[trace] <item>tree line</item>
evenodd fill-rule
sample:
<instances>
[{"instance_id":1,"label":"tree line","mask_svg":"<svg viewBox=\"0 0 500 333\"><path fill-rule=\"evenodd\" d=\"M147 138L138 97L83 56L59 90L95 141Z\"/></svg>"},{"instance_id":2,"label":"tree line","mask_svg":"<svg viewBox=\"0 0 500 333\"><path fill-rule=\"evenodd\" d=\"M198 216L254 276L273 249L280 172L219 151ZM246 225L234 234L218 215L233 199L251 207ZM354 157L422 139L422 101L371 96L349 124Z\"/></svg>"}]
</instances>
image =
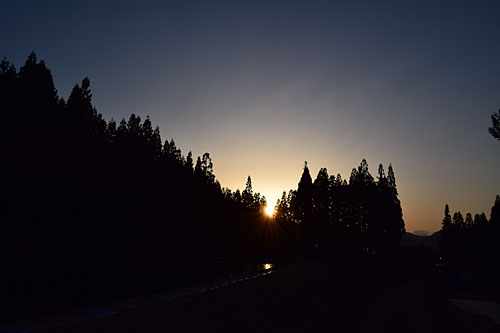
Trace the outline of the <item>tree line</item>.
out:
<instances>
[{"instance_id":1,"label":"tree line","mask_svg":"<svg viewBox=\"0 0 500 333\"><path fill-rule=\"evenodd\" d=\"M0 108L3 118L1 136L3 158L0 219L2 227L0 234L0 256L6 273L1 276L3 301L15 312L15 303L18 299L25 313L27 307L41 307L35 300L52 299L56 303L79 303L99 295L120 295L145 292L165 284L177 275L186 278L187 257L223 258L227 261L244 261L264 256L266 243L260 240L261 234L255 231L255 225L268 225L261 211L266 202L264 197L253 191L250 176L244 191L233 193L220 185L213 172L213 163L209 153L195 158L190 151L184 156L173 139L162 141L159 127L154 127L150 119L133 114L127 119L106 121L93 105L89 78L75 85L66 101L58 96L50 69L32 53L18 71L7 59L0 62ZM183 267L171 268L173 262Z\"/></svg>"},{"instance_id":2,"label":"tree line","mask_svg":"<svg viewBox=\"0 0 500 333\"><path fill-rule=\"evenodd\" d=\"M125 248L143 252L145 244L162 252L166 243L180 243L172 247L186 251L205 247L201 244L212 243L213 239L224 238L209 249L218 252L217 246L227 245L226 226L221 227L228 218L220 212L251 209L259 211L265 203L265 198L252 191L250 177L245 191L232 194L226 189L222 189L213 172L213 162L208 152L194 161L191 151L185 157L173 140L162 142L159 127L154 128L148 116L144 120L134 114L118 123L113 120L107 122L92 104L92 97L89 78L74 86L67 101L58 97L50 71L43 61L38 62L35 54L31 54L19 72L5 59L0 65L0 89L1 107L6 128L3 132L7 168L4 174L4 221L10 221L13 228L26 224L24 230L35 229L46 234L43 238L76 237L83 242L72 240L66 245L77 249L107 247L110 243L119 242ZM178 242L178 234L189 232L190 243ZM202 221L218 215L216 224L208 225ZM79 233L64 233L57 230L69 231L68 226L80 228ZM203 237L193 237L193 230L197 230ZM144 234L141 229L147 229L149 234Z\"/></svg>"},{"instance_id":3,"label":"tree line","mask_svg":"<svg viewBox=\"0 0 500 333\"><path fill-rule=\"evenodd\" d=\"M401 206L398 196L394 171L390 164L386 175L383 166L379 164L377 180L369 173L367 161L363 159L361 163L357 168L353 168L348 181L342 178L340 174L329 176L326 168L321 168L313 182L306 161L297 190L284 191L275 208L275 219L280 223L286 225L296 225L299 244L305 254L309 256L340 254L345 257L362 254L385 256L397 254L400 239L405 233L405 228Z\"/></svg>"},{"instance_id":4,"label":"tree line","mask_svg":"<svg viewBox=\"0 0 500 333\"><path fill-rule=\"evenodd\" d=\"M379 166L377 180L369 173L366 161L352 171L349 180L331 176L322 168L313 182L306 162L297 189L283 194L276 207L274 220L265 216L262 209L267 205L265 197L253 190L250 175L242 192L223 188L216 178L209 152L195 158L191 151L184 155L173 139L163 141L159 128L148 118L133 114L127 119L106 121L93 105L89 78L74 86L67 100L58 96L50 69L32 53L18 71L6 58L0 62L0 109L4 124L1 134L3 161L1 197L0 255L6 272L1 278L3 300L15 312L16 306L38 308L47 298L58 304L82 304L97 297L116 297L130 292L141 293L159 288L175 276L183 276L186 267L173 268L167 262L185 266L189 257L222 258L226 261L246 262L322 256L388 255L397 252L398 242L405 231L393 168L389 165L387 177L383 167Z\"/></svg>"},{"instance_id":5,"label":"tree line","mask_svg":"<svg viewBox=\"0 0 500 333\"><path fill-rule=\"evenodd\" d=\"M500 197L498 194L491 209L490 219L489 220L484 212L476 214L466 213L464 217L460 210L451 214L448 204L445 205L439 244L440 255L445 264L451 267L460 268L466 268L479 275L490 276L500 273L500 265L497 259L500 254L500 246L497 241L500 234Z\"/></svg>"}]
</instances>

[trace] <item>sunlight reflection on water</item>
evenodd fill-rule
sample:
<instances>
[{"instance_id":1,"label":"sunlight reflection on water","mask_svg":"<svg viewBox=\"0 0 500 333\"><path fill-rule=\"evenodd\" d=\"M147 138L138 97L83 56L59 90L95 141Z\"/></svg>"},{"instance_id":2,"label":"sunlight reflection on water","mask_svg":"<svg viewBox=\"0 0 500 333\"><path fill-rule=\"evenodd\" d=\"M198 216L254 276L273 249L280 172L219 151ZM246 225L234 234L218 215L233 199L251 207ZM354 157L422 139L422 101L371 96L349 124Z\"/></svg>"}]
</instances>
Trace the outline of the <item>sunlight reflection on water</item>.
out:
<instances>
[{"instance_id":1,"label":"sunlight reflection on water","mask_svg":"<svg viewBox=\"0 0 500 333\"><path fill-rule=\"evenodd\" d=\"M264 263L266 264L259 264L257 267L257 269L258 271L263 270L268 270L273 268L274 266L275 265L268 263Z\"/></svg>"}]
</instances>

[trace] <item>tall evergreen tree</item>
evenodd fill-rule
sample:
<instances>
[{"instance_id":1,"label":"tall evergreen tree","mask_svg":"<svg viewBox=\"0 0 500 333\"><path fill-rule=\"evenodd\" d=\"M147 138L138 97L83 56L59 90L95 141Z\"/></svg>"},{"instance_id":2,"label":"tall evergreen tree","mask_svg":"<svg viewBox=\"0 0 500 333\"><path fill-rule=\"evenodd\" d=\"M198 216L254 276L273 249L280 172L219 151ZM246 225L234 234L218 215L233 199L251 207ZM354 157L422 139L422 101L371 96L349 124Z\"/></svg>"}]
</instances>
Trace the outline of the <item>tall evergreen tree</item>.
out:
<instances>
[{"instance_id":1,"label":"tall evergreen tree","mask_svg":"<svg viewBox=\"0 0 500 333\"><path fill-rule=\"evenodd\" d=\"M253 194L252 181L250 175L249 175L247 179L246 186L244 190L242 192L242 200L244 205L248 208L252 208L254 205L254 198Z\"/></svg>"},{"instance_id":2,"label":"tall evergreen tree","mask_svg":"<svg viewBox=\"0 0 500 333\"><path fill-rule=\"evenodd\" d=\"M304 165L303 172L300 181L299 180L295 203L298 216L297 216L299 220L303 223L310 223L312 217L313 211L313 185L312 180L308 166L306 161Z\"/></svg>"},{"instance_id":3,"label":"tall evergreen tree","mask_svg":"<svg viewBox=\"0 0 500 333\"><path fill-rule=\"evenodd\" d=\"M330 184L329 180L329 176L326 168L321 168L313 184L313 196L314 204L316 211L323 211L327 214L329 203L329 188Z\"/></svg>"},{"instance_id":4,"label":"tall evergreen tree","mask_svg":"<svg viewBox=\"0 0 500 333\"><path fill-rule=\"evenodd\" d=\"M315 229L313 221L314 208L313 197L313 184L309 169L306 161L304 164L304 169L298 184L298 188L292 201L292 209L294 212L295 219L300 223L300 227L302 238L301 240L302 246L306 254L312 255L312 251L315 251L318 245L315 235Z\"/></svg>"},{"instance_id":5,"label":"tall evergreen tree","mask_svg":"<svg viewBox=\"0 0 500 333\"><path fill-rule=\"evenodd\" d=\"M213 163L209 153L204 153L202 158L201 165L201 169L207 183L212 184L215 182L215 177L213 171ZM180 150L177 156L180 157Z\"/></svg>"},{"instance_id":6,"label":"tall evergreen tree","mask_svg":"<svg viewBox=\"0 0 500 333\"><path fill-rule=\"evenodd\" d=\"M238 188L234 193L233 195L233 199L237 204L241 204L242 202L242 197L240 192Z\"/></svg>"},{"instance_id":7,"label":"tall evergreen tree","mask_svg":"<svg viewBox=\"0 0 500 333\"><path fill-rule=\"evenodd\" d=\"M276 221L281 222L288 222L290 213L289 209L290 209L288 201L287 193L284 191L281 198L277 200L274 217Z\"/></svg>"},{"instance_id":8,"label":"tall evergreen tree","mask_svg":"<svg viewBox=\"0 0 500 333\"><path fill-rule=\"evenodd\" d=\"M186 162L185 166L188 171L193 172L193 166L194 168L193 162L192 153L193 152L189 151L186 158Z\"/></svg>"},{"instance_id":9,"label":"tall evergreen tree","mask_svg":"<svg viewBox=\"0 0 500 333\"><path fill-rule=\"evenodd\" d=\"M492 207L490 217L490 221L491 225L495 227L500 229L500 195L497 194L495 200L494 204Z\"/></svg>"},{"instance_id":10,"label":"tall evergreen tree","mask_svg":"<svg viewBox=\"0 0 500 333\"><path fill-rule=\"evenodd\" d=\"M464 228L464 220L463 216L460 211L453 213L453 227L457 230L463 230Z\"/></svg>"},{"instance_id":11,"label":"tall evergreen tree","mask_svg":"<svg viewBox=\"0 0 500 333\"><path fill-rule=\"evenodd\" d=\"M389 186L396 195L398 194L397 192L395 176L393 169L392 164L389 164L388 171L388 175L387 177Z\"/></svg>"},{"instance_id":12,"label":"tall evergreen tree","mask_svg":"<svg viewBox=\"0 0 500 333\"><path fill-rule=\"evenodd\" d=\"M151 141L151 150L153 151L153 155L155 160L160 160L162 157L162 152L163 146L162 146L160 130L158 126L156 126L152 134Z\"/></svg>"},{"instance_id":13,"label":"tall evergreen tree","mask_svg":"<svg viewBox=\"0 0 500 333\"><path fill-rule=\"evenodd\" d=\"M466 215L464 223L464 227L467 229L472 229L474 224L472 216L470 212L469 211Z\"/></svg>"},{"instance_id":14,"label":"tall evergreen tree","mask_svg":"<svg viewBox=\"0 0 500 333\"><path fill-rule=\"evenodd\" d=\"M451 230L452 226L452 221L450 213L448 204L445 204L444 215L444 217L442 221L442 230L445 232Z\"/></svg>"}]
</instances>

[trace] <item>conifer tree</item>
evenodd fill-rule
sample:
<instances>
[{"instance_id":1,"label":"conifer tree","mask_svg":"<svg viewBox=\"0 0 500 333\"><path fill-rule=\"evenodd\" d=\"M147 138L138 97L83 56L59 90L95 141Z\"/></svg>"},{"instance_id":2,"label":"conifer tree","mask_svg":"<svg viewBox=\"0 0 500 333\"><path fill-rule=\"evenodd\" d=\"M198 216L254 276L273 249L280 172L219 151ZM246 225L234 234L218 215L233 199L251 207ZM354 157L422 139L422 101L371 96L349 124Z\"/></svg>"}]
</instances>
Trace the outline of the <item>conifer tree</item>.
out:
<instances>
[{"instance_id":1,"label":"conifer tree","mask_svg":"<svg viewBox=\"0 0 500 333\"><path fill-rule=\"evenodd\" d=\"M253 207L254 199L252 185L252 181L250 175L249 175L247 179L246 186L244 190L242 192L242 201L244 205L248 208L252 208Z\"/></svg>"},{"instance_id":2,"label":"conifer tree","mask_svg":"<svg viewBox=\"0 0 500 333\"><path fill-rule=\"evenodd\" d=\"M5 106L4 102L5 102L13 97L15 88L17 84L17 72L15 66L8 61L5 57L0 63L0 101L3 111Z\"/></svg>"},{"instance_id":3,"label":"conifer tree","mask_svg":"<svg viewBox=\"0 0 500 333\"><path fill-rule=\"evenodd\" d=\"M140 116L136 116L136 115L132 113L127 123L128 132L129 132L131 136L139 136L142 131L141 128L141 120Z\"/></svg>"},{"instance_id":4,"label":"conifer tree","mask_svg":"<svg viewBox=\"0 0 500 333\"><path fill-rule=\"evenodd\" d=\"M464 223L464 227L467 229L472 229L474 223L473 220L472 216L470 212L469 211L466 215Z\"/></svg>"},{"instance_id":5,"label":"conifer tree","mask_svg":"<svg viewBox=\"0 0 500 333\"><path fill-rule=\"evenodd\" d=\"M329 176L326 168L321 168L319 171L317 176L313 184L313 199L316 212L321 210L325 212L324 213L328 214L329 198Z\"/></svg>"},{"instance_id":6,"label":"conifer tree","mask_svg":"<svg viewBox=\"0 0 500 333\"><path fill-rule=\"evenodd\" d=\"M453 228L456 230L463 230L464 228L464 220L463 216L460 211L453 213Z\"/></svg>"},{"instance_id":7,"label":"conifer tree","mask_svg":"<svg viewBox=\"0 0 500 333\"><path fill-rule=\"evenodd\" d=\"M242 197L240 192L238 188L234 193L233 196L233 200L238 204L242 204Z\"/></svg>"},{"instance_id":8,"label":"conifer tree","mask_svg":"<svg viewBox=\"0 0 500 333\"><path fill-rule=\"evenodd\" d=\"M490 220L490 224L496 228L499 228L500 226L500 195L497 194L495 200L494 204L491 209Z\"/></svg>"},{"instance_id":9,"label":"conifer tree","mask_svg":"<svg viewBox=\"0 0 500 333\"><path fill-rule=\"evenodd\" d=\"M158 126L156 126L152 134L151 141L151 148L153 152L154 159L156 160L160 160L162 156L162 151L163 147L162 147L160 130Z\"/></svg>"},{"instance_id":10,"label":"conifer tree","mask_svg":"<svg viewBox=\"0 0 500 333\"><path fill-rule=\"evenodd\" d=\"M204 153L201 162L201 169L202 173L205 178L206 182L209 184L211 184L215 182L215 177L213 173L213 163L209 153ZM178 151L178 153L176 149L176 155L179 159L180 157L180 151Z\"/></svg>"},{"instance_id":11,"label":"conifer tree","mask_svg":"<svg viewBox=\"0 0 500 333\"><path fill-rule=\"evenodd\" d=\"M108 142L112 144L116 143L117 129L117 125L115 120L113 119L111 119L108 123L106 129L107 127L107 131L106 135Z\"/></svg>"},{"instance_id":12,"label":"conifer tree","mask_svg":"<svg viewBox=\"0 0 500 333\"><path fill-rule=\"evenodd\" d=\"M192 153L190 150L187 155L186 160L185 166L188 171L193 172L193 162Z\"/></svg>"},{"instance_id":13,"label":"conifer tree","mask_svg":"<svg viewBox=\"0 0 500 333\"><path fill-rule=\"evenodd\" d=\"M392 164L389 164L388 170L388 174L387 178L388 180L388 184L391 189L396 195L398 194L397 192L395 176L393 169Z\"/></svg>"},{"instance_id":14,"label":"conifer tree","mask_svg":"<svg viewBox=\"0 0 500 333\"><path fill-rule=\"evenodd\" d=\"M442 221L442 230L445 231L451 230L452 225L452 221L450 213L448 204L445 204L444 215L444 217Z\"/></svg>"},{"instance_id":15,"label":"conifer tree","mask_svg":"<svg viewBox=\"0 0 500 333\"><path fill-rule=\"evenodd\" d=\"M382 164L379 164L377 180L378 180L378 185L380 188L384 188L388 186L388 181ZM392 177L394 177L393 172L392 173ZM392 165L391 167L391 172L392 170Z\"/></svg>"},{"instance_id":16,"label":"conifer tree","mask_svg":"<svg viewBox=\"0 0 500 333\"><path fill-rule=\"evenodd\" d=\"M149 147L150 145L151 147L153 136L153 129L151 121L148 115L142 124L141 127L141 134L144 138Z\"/></svg>"},{"instance_id":17,"label":"conifer tree","mask_svg":"<svg viewBox=\"0 0 500 333\"><path fill-rule=\"evenodd\" d=\"M201 159L198 155L196 162L194 170L195 175L199 176L197 177L201 177L203 176L202 165ZM167 145L167 142L166 143Z\"/></svg>"},{"instance_id":18,"label":"conifer tree","mask_svg":"<svg viewBox=\"0 0 500 333\"><path fill-rule=\"evenodd\" d=\"M307 160L304 165L303 172L300 179L297 190L295 203L298 215L299 220L303 223L310 223L312 217L313 211L313 185L312 180L307 163Z\"/></svg>"},{"instance_id":19,"label":"conifer tree","mask_svg":"<svg viewBox=\"0 0 500 333\"><path fill-rule=\"evenodd\" d=\"M281 198L277 200L277 202L275 208L275 212L274 216L276 221L281 222L288 222L289 220L289 213L290 215L289 209L289 205L287 195L288 194L284 191Z\"/></svg>"}]
</instances>

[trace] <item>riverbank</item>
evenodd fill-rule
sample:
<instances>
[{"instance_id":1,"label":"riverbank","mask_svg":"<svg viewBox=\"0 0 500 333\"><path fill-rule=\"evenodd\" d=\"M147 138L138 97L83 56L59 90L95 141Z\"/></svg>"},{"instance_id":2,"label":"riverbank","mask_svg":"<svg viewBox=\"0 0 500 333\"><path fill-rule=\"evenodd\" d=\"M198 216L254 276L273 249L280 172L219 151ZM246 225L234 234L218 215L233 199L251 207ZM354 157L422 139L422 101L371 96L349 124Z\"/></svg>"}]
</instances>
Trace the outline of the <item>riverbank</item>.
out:
<instances>
[{"instance_id":1,"label":"riverbank","mask_svg":"<svg viewBox=\"0 0 500 333\"><path fill-rule=\"evenodd\" d=\"M110 315L95 319L32 328L32 332L152 332L167 331L171 332L230 331L250 332L265 331L303 332L307 331L396 332L498 332L500 327L486 317L466 313L451 304L449 300L454 293L453 288L443 288L432 279L405 279L398 282L374 279L359 272L353 273L331 264L314 263L281 270L257 279L253 279L201 293L129 308L124 308Z\"/></svg>"}]
</instances>

